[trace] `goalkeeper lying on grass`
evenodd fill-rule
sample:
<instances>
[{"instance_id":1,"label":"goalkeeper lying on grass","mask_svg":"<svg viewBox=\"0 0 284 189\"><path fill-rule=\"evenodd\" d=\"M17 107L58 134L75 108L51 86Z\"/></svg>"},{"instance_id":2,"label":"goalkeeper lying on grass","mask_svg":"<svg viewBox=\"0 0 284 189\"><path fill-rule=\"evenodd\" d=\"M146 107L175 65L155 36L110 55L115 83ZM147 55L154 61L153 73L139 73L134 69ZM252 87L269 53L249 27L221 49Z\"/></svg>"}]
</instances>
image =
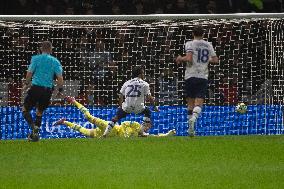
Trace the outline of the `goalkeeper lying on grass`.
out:
<instances>
[{"instance_id":1,"label":"goalkeeper lying on grass","mask_svg":"<svg viewBox=\"0 0 284 189\"><path fill-rule=\"evenodd\" d=\"M99 118L93 116L89 113L88 109L78 102L72 97L66 97L66 100L70 103L76 106L84 115L87 120L97 126L96 128L92 129L88 129L81 126L75 123L70 122L65 120L64 118L59 120L52 125L58 125L65 125L77 131L78 131L84 135L93 138L100 138L108 125L108 122ZM142 127L144 128L143 132L141 129L141 125L137 122L124 121L119 125L115 125L111 131L110 130L109 136L126 137L136 136L134 137L143 136L149 136L160 137L171 136L175 135L175 130L170 130L167 134L150 135L147 133L150 128L151 127Z\"/></svg>"}]
</instances>

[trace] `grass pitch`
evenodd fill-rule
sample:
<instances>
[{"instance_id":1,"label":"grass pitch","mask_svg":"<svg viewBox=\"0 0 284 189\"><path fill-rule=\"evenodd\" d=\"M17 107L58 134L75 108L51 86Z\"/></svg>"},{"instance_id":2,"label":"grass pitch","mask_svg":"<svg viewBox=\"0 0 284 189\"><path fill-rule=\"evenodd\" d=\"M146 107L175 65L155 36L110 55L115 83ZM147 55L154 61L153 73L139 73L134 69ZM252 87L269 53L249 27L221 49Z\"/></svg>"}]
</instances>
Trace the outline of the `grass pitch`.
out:
<instances>
[{"instance_id":1,"label":"grass pitch","mask_svg":"<svg viewBox=\"0 0 284 189\"><path fill-rule=\"evenodd\" d=\"M168 189L181 188L214 188L218 189L227 188L253 188L276 189L284 188L284 135L280 136L234 136L200 137L191 138L187 137L152 138L133 138L79 139L48 139L35 143L28 142L24 140L6 141L0 141L0 188L6 189L11 188L99 188L121 188L125 189L142 188Z\"/></svg>"}]
</instances>

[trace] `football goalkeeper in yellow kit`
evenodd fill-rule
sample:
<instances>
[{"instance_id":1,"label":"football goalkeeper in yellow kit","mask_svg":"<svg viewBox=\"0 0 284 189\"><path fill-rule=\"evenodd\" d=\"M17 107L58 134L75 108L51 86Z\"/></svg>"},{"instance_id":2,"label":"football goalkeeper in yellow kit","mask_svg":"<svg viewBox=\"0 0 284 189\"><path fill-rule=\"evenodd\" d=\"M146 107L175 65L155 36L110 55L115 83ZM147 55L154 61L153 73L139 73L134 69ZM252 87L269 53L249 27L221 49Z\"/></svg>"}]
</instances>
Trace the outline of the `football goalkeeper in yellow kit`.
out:
<instances>
[{"instance_id":1,"label":"football goalkeeper in yellow kit","mask_svg":"<svg viewBox=\"0 0 284 189\"><path fill-rule=\"evenodd\" d=\"M72 97L66 97L67 102L68 102L76 106L84 115L87 120L97 126L97 127L93 129L89 129L85 128L80 125L65 120L64 118L59 120L52 125L65 125L72 129L78 131L84 135L93 138L98 138L102 136L105 130L108 125L108 122L99 118L92 116L88 110L88 109L78 102ZM175 135L175 130L170 130L168 133L155 135L151 135L147 134L147 131L151 128L149 127L143 127L143 132L141 129L141 125L137 122L124 121L119 125L115 125L111 131L110 132L108 136L125 137L151 136L160 137L171 136Z\"/></svg>"}]
</instances>

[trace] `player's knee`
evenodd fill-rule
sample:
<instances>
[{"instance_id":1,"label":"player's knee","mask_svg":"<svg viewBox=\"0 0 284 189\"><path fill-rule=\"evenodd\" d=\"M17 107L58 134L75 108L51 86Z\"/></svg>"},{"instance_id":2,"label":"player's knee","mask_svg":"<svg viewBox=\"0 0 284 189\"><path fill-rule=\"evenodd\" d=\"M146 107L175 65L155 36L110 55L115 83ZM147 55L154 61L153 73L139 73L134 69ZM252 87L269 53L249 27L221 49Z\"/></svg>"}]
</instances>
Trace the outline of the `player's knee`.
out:
<instances>
[{"instance_id":1,"label":"player's knee","mask_svg":"<svg viewBox=\"0 0 284 189\"><path fill-rule=\"evenodd\" d=\"M194 107L193 112L194 113L200 114L202 110L203 109L199 106L195 106L197 107Z\"/></svg>"}]
</instances>

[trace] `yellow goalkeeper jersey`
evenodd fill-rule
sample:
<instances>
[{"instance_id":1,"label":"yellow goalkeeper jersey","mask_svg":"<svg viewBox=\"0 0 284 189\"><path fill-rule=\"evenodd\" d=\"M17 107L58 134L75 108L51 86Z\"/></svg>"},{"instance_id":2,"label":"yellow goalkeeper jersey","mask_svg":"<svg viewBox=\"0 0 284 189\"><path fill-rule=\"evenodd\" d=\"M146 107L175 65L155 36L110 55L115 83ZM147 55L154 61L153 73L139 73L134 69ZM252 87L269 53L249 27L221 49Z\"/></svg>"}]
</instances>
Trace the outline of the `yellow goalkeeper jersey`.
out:
<instances>
[{"instance_id":1,"label":"yellow goalkeeper jersey","mask_svg":"<svg viewBox=\"0 0 284 189\"><path fill-rule=\"evenodd\" d=\"M135 122L125 121L120 124L122 125L115 125L111 131L110 130L109 136L123 137L127 137L138 136L138 132L140 131L140 124L137 122ZM106 128L108 124L108 121L107 121L97 118L96 122L96 126L103 132Z\"/></svg>"}]
</instances>

